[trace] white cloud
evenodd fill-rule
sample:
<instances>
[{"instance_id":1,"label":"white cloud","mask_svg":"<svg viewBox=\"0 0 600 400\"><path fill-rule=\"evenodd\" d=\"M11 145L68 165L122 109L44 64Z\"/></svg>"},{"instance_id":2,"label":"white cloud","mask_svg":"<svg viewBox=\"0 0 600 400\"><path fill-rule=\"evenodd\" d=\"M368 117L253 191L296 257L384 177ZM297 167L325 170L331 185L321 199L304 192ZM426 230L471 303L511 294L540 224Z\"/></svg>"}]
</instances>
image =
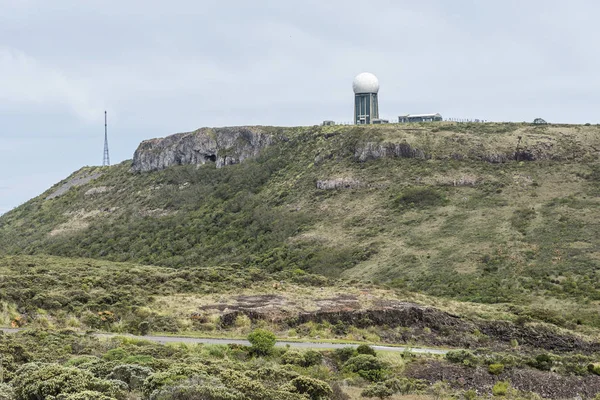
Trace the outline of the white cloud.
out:
<instances>
[{"instance_id":1,"label":"white cloud","mask_svg":"<svg viewBox=\"0 0 600 400\"><path fill-rule=\"evenodd\" d=\"M0 47L0 98L0 102L11 104L26 104L37 105L55 109L67 108L83 120L90 121L97 120L102 111L102 107L95 104L90 94L82 83L70 78L58 70L41 62L21 51L5 47Z\"/></svg>"}]
</instances>

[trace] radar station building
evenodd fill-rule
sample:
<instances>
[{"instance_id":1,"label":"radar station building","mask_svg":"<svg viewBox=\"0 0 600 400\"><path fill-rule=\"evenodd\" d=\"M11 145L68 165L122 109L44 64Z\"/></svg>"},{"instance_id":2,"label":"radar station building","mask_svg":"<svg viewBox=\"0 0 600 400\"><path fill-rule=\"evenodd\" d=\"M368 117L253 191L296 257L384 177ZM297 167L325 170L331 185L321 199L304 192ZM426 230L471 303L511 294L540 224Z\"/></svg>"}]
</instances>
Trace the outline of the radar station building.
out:
<instances>
[{"instance_id":1,"label":"radar station building","mask_svg":"<svg viewBox=\"0 0 600 400\"><path fill-rule=\"evenodd\" d=\"M398 121L399 123L403 123L426 122L430 122L443 121L443 117L438 113L434 114L414 114L410 115L399 116Z\"/></svg>"},{"instance_id":2,"label":"radar station building","mask_svg":"<svg viewBox=\"0 0 600 400\"><path fill-rule=\"evenodd\" d=\"M367 124L372 124L379 120L378 96L379 86L379 82L376 76L370 73L361 73L353 80L353 89L355 94L354 123L358 125Z\"/></svg>"}]
</instances>

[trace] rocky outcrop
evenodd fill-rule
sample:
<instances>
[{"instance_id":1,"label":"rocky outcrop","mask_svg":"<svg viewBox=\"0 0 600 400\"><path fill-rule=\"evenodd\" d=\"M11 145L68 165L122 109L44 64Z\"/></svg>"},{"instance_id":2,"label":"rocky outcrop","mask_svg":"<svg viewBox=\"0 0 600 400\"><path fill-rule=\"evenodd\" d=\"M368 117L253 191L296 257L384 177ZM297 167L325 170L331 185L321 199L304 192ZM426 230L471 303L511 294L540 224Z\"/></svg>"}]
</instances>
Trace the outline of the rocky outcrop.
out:
<instances>
[{"instance_id":1,"label":"rocky outcrop","mask_svg":"<svg viewBox=\"0 0 600 400\"><path fill-rule=\"evenodd\" d=\"M318 180L316 184L317 189L324 190L354 189L363 187L365 185L359 181L352 178L338 178L336 179L322 180Z\"/></svg>"},{"instance_id":2,"label":"rocky outcrop","mask_svg":"<svg viewBox=\"0 0 600 400\"><path fill-rule=\"evenodd\" d=\"M145 172L161 170L176 165L202 165L208 163L215 163L218 168L225 166L239 163L248 158L257 156L262 149L272 144L274 140L273 136L267 133L261 127L232 127L230 128L203 128L193 132L176 134L163 138L143 141L138 147L134 155L132 169L136 172Z\"/></svg>"},{"instance_id":3,"label":"rocky outcrop","mask_svg":"<svg viewBox=\"0 0 600 400\"><path fill-rule=\"evenodd\" d=\"M49 200L62 196L72 188L85 185L103 175L99 172L93 173L88 173L84 172L79 174L78 174L70 179L49 195L44 199Z\"/></svg>"},{"instance_id":4,"label":"rocky outcrop","mask_svg":"<svg viewBox=\"0 0 600 400\"><path fill-rule=\"evenodd\" d=\"M421 150L413 147L407 143L398 143L400 144L382 142L382 143L367 142L363 145L356 148L354 157L359 161L363 162L376 159L389 157L412 158L425 159L429 157Z\"/></svg>"}]
</instances>

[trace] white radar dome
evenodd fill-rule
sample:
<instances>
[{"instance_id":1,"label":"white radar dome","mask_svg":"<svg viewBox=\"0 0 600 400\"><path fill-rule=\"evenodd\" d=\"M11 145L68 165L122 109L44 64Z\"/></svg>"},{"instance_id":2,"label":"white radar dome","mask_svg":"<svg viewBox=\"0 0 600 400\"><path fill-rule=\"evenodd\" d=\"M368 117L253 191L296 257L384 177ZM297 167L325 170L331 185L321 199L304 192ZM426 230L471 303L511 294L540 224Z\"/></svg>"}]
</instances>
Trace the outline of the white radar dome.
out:
<instances>
[{"instance_id":1,"label":"white radar dome","mask_svg":"<svg viewBox=\"0 0 600 400\"><path fill-rule=\"evenodd\" d=\"M379 82L377 77L370 73L366 72L360 74L356 76L353 82L353 89L355 94L372 93L378 93L379 89Z\"/></svg>"}]
</instances>

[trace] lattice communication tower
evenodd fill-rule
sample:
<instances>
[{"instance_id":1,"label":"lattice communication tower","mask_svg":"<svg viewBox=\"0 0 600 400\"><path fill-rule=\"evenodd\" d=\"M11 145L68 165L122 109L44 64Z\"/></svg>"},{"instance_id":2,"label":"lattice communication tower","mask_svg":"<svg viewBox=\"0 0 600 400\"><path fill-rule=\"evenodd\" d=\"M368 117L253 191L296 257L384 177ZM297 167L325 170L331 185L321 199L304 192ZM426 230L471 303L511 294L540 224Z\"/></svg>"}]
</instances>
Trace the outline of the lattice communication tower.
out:
<instances>
[{"instance_id":1,"label":"lattice communication tower","mask_svg":"<svg viewBox=\"0 0 600 400\"><path fill-rule=\"evenodd\" d=\"M109 146L108 144L107 123L107 113L105 110L105 134L104 147L103 166L110 166Z\"/></svg>"}]
</instances>

